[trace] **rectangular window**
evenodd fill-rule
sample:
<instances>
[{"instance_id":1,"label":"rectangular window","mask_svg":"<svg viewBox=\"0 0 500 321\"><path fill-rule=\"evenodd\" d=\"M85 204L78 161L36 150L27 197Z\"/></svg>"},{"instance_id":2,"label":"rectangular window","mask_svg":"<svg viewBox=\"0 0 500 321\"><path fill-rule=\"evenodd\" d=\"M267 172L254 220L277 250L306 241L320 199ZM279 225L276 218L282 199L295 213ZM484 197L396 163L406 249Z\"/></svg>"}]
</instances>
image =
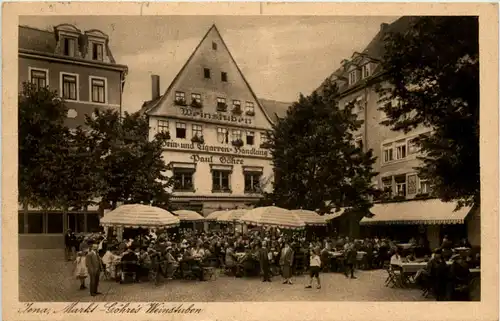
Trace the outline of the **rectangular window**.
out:
<instances>
[{"instance_id":1,"label":"rectangular window","mask_svg":"<svg viewBox=\"0 0 500 321\"><path fill-rule=\"evenodd\" d=\"M158 120L157 129L159 133L169 133L169 122L166 120Z\"/></svg>"},{"instance_id":2,"label":"rectangular window","mask_svg":"<svg viewBox=\"0 0 500 321\"><path fill-rule=\"evenodd\" d=\"M175 94L175 103L178 105L185 106L186 104L186 99L185 94L184 92L176 91Z\"/></svg>"},{"instance_id":3,"label":"rectangular window","mask_svg":"<svg viewBox=\"0 0 500 321\"><path fill-rule=\"evenodd\" d=\"M193 124L192 127L192 133L193 137L202 137L203 135L203 130L202 125Z\"/></svg>"},{"instance_id":4,"label":"rectangular window","mask_svg":"<svg viewBox=\"0 0 500 321\"><path fill-rule=\"evenodd\" d=\"M91 78L91 98L92 102L103 103L105 103L105 94L106 90L105 85L105 80L101 79Z\"/></svg>"},{"instance_id":5,"label":"rectangular window","mask_svg":"<svg viewBox=\"0 0 500 321\"><path fill-rule=\"evenodd\" d=\"M226 102L226 99L221 97L218 97L217 99L217 103L220 104L224 104L225 106Z\"/></svg>"},{"instance_id":6,"label":"rectangular window","mask_svg":"<svg viewBox=\"0 0 500 321\"><path fill-rule=\"evenodd\" d=\"M241 101L239 100L233 100L233 108L240 108L241 110Z\"/></svg>"},{"instance_id":7,"label":"rectangular window","mask_svg":"<svg viewBox=\"0 0 500 321\"><path fill-rule=\"evenodd\" d=\"M407 144L406 146L406 141L398 141L400 142L396 142L396 159L398 160L406 158L406 150Z\"/></svg>"},{"instance_id":8,"label":"rectangular window","mask_svg":"<svg viewBox=\"0 0 500 321\"><path fill-rule=\"evenodd\" d=\"M218 127L217 130L217 141L222 144L227 144L229 140L228 137L228 130L229 129L225 128Z\"/></svg>"},{"instance_id":9,"label":"rectangular window","mask_svg":"<svg viewBox=\"0 0 500 321\"><path fill-rule=\"evenodd\" d=\"M399 196L406 196L406 185L407 187L406 181L406 177L405 175L395 176L396 190L396 195Z\"/></svg>"},{"instance_id":10,"label":"rectangular window","mask_svg":"<svg viewBox=\"0 0 500 321\"><path fill-rule=\"evenodd\" d=\"M255 142L254 136L254 132L252 131L248 131L246 134L246 145L254 145L254 140Z\"/></svg>"},{"instance_id":11,"label":"rectangular window","mask_svg":"<svg viewBox=\"0 0 500 321\"><path fill-rule=\"evenodd\" d=\"M213 42L212 43L212 48L213 50L217 50L217 43Z\"/></svg>"},{"instance_id":12,"label":"rectangular window","mask_svg":"<svg viewBox=\"0 0 500 321\"><path fill-rule=\"evenodd\" d=\"M260 191L260 181L262 174L260 173L244 173L244 192L247 193L256 193Z\"/></svg>"},{"instance_id":13,"label":"rectangular window","mask_svg":"<svg viewBox=\"0 0 500 321\"><path fill-rule=\"evenodd\" d=\"M77 100L77 77L74 75L63 74L62 79L62 90L63 98L67 100Z\"/></svg>"},{"instance_id":14,"label":"rectangular window","mask_svg":"<svg viewBox=\"0 0 500 321\"><path fill-rule=\"evenodd\" d=\"M102 227L100 225L99 213L87 213L87 231L92 233L101 232L103 231Z\"/></svg>"},{"instance_id":15,"label":"rectangular window","mask_svg":"<svg viewBox=\"0 0 500 321\"><path fill-rule=\"evenodd\" d=\"M414 175L408 175L407 180L408 187L407 190L409 195L412 195L417 194L417 175L413 174Z\"/></svg>"},{"instance_id":16,"label":"rectangular window","mask_svg":"<svg viewBox=\"0 0 500 321\"><path fill-rule=\"evenodd\" d=\"M84 224L85 226L84 219L84 214L78 213L68 213L68 228L69 228L76 233L85 232L84 229Z\"/></svg>"},{"instance_id":17,"label":"rectangular window","mask_svg":"<svg viewBox=\"0 0 500 321\"><path fill-rule=\"evenodd\" d=\"M368 64L366 64L362 66L362 77L365 78L369 77L371 74L370 65Z\"/></svg>"},{"instance_id":18,"label":"rectangular window","mask_svg":"<svg viewBox=\"0 0 500 321\"><path fill-rule=\"evenodd\" d=\"M420 183L419 193L422 194L429 194L431 193L431 189L430 185L427 180L423 180L421 179L419 183Z\"/></svg>"},{"instance_id":19,"label":"rectangular window","mask_svg":"<svg viewBox=\"0 0 500 321\"><path fill-rule=\"evenodd\" d=\"M176 191L192 191L193 189L193 174L194 174L192 170L178 169L174 168L173 173L174 183L173 190Z\"/></svg>"},{"instance_id":20,"label":"rectangular window","mask_svg":"<svg viewBox=\"0 0 500 321\"><path fill-rule=\"evenodd\" d=\"M226 82L228 81L227 78L227 73L225 72L221 72L221 80L222 82Z\"/></svg>"},{"instance_id":21,"label":"rectangular window","mask_svg":"<svg viewBox=\"0 0 500 321\"><path fill-rule=\"evenodd\" d=\"M383 157L384 163L385 163L389 162L393 160L393 149L392 144L388 144L383 146Z\"/></svg>"},{"instance_id":22,"label":"rectangular window","mask_svg":"<svg viewBox=\"0 0 500 321\"><path fill-rule=\"evenodd\" d=\"M67 37L63 39L63 51L64 55L72 57L76 56L75 55L76 43L76 39L74 38Z\"/></svg>"},{"instance_id":23,"label":"rectangular window","mask_svg":"<svg viewBox=\"0 0 500 321\"><path fill-rule=\"evenodd\" d=\"M176 125L176 138L186 139L186 125L185 123L177 122Z\"/></svg>"},{"instance_id":24,"label":"rectangular window","mask_svg":"<svg viewBox=\"0 0 500 321\"><path fill-rule=\"evenodd\" d=\"M197 103L201 104L201 94L193 93L192 92L191 97L192 101L196 101Z\"/></svg>"},{"instance_id":25,"label":"rectangular window","mask_svg":"<svg viewBox=\"0 0 500 321\"><path fill-rule=\"evenodd\" d=\"M419 148L417 144L416 143L416 138L412 138L414 139L409 139L407 143L408 147L408 155L417 154L419 152Z\"/></svg>"},{"instance_id":26,"label":"rectangular window","mask_svg":"<svg viewBox=\"0 0 500 321\"><path fill-rule=\"evenodd\" d=\"M261 132L260 134L260 138L261 144L265 144L268 143L268 134L265 132Z\"/></svg>"},{"instance_id":27,"label":"rectangular window","mask_svg":"<svg viewBox=\"0 0 500 321\"><path fill-rule=\"evenodd\" d=\"M211 77L210 69L208 68L204 68L204 78L206 79L210 79Z\"/></svg>"},{"instance_id":28,"label":"rectangular window","mask_svg":"<svg viewBox=\"0 0 500 321\"><path fill-rule=\"evenodd\" d=\"M39 234L44 232L44 219L45 213L28 213L28 233L33 234Z\"/></svg>"},{"instance_id":29,"label":"rectangular window","mask_svg":"<svg viewBox=\"0 0 500 321\"><path fill-rule=\"evenodd\" d=\"M382 186L383 190L389 193L388 197L389 196L392 196L393 192L392 187L392 177L384 177L386 178L382 178Z\"/></svg>"},{"instance_id":30,"label":"rectangular window","mask_svg":"<svg viewBox=\"0 0 500 321\"><path fill-rule=\"evenodd\" d=\"M24 212L19 212L18 215L18 233L20 234L24 234Z\"/></svg>"},{"instance_id":31,"label":"rectangular window","mask_svg":"<svg viewBox=\"0 0 500 321\"><path fill-rule=\"evenodd\" d=\"M38 88L42 88L47 86L47 71L35 69L31 69L30 72L30 82L36 86Z\"/></svg>"},{"instance_id":32,"label":"rectangular window","mask_svg":"<svg viewBox=\"0 0 500 321\"><path fill-rule=\"evenodd\" d=\"M356 70L349 72L349 85L352 85L356 83L357 81L357 72Z\"/></svg>"},{"instance_id":33,"label":"rectangular window","mask_svg":"<svg viewBox=\"0 0 500 321\"><path fill-rule=\"evenodd\" d=\"M246 102L245 110L247 114L253 114L255 112L254 107L254 103L252 102Z\"/></svg>"},{"instance_id":34,"label":"rectangular window","mask_svg":"<svg viewBox=\"0 0 500 321\"><path fill-rule=\"evenodd\" d=\"M242 139L242 135L241 130L232 130L232 141L240 140Z\"/></svg>"},{"instance_id":35,"label":"rectangular window","mask_svg":"<svg viewBox=\"0 0 500 321\"><path fill-rule=\"evenodd\" d=\"M356 148L363 149L363 142L362 137L357 137L355 141L355 144Z\"/></svg>"},{"instance_id":36,"label":"rectangular window","mask_svg":"<svg viewBox=\"0 0 500 321\"><path fill-rule=\"evenodd\" d=\"M217 100L217 111L221 111L223 112L227 110L226 99L221 97L218 97Z\"/></svg>"},{"instance_id":37,"label":"rectangular window","mask_svg":"<svg viewBox=\"0 0 500 321\"><path fill-rule=\"evenodd\" d=\"M63 214L61 213L47 213L47 233L54 233L52 234L59 233L63 233Z\"/></svg>"},{"instance_id":38,"label":"rectangular window","mask_svg":"<svg viewBox=\"0 0 500 321\"><path fill-rule=\"evenodd\" d=\"M97 43L92 43L92 59L102 61L103 59L103 44Z\"/></svg>"},{"instance_id":39,"label":"rectangular window","mask_svg":"<svg viewBox=\"0 0 500 321\"><path fill-rule=\"evenodd\" d=\"M229 192L230 190L230 173L231 172L227 171L214 170L213 172L212 170L212 177L213 183L212 190L215 192Z\"/></svg>"}]
</instances>

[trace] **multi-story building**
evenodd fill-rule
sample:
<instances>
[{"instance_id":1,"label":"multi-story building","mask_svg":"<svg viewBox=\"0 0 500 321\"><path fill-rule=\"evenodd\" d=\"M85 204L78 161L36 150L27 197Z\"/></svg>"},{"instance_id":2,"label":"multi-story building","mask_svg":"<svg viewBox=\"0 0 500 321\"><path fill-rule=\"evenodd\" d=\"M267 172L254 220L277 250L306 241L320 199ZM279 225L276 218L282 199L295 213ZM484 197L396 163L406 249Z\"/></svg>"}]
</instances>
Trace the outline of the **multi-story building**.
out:
<instances>
[{"instance_id":1,"label":"multi-story building","mask_svg":"<svg viewBox=\"0 0 500 321\"><path fill-rule=\"evenodd\" d=\"M159 76L152 75L152 100L144 104L142 110L149 118L151 139L158 132L168 132L171 138L165 147L163 157L175 181L172 192L172 204L174 208L191 209L207 215L216 210L223 209L246 208L261 197L261 190L269 191L272 187L273 172L270 153L266 148L266 132L271 129L272 121L280 108L273 109L272 116L265 110L236 63L215 25L213 25L202 39L163 95L159 94Z\"/></svg>"},{"instance_id":2,"label":"multi-story building","mask_svg":"<svg viewBox=\"0 0 500 321\"><path fill-rule=\"evenodd\" d=\"M417 157L420 153L414 142L415 137L431 132L430 128L420 127L406 134L394 131L380 123L386 119L384 112L380 110L382 100L376 90L376 86L387 86L382 80L383 70L380 63L384 53L384 38L388 32L402 32L408 29L413 18L403 17L390 24L382 24L379 32L362 52L354 52L351 58L343 60L340 67L328 78L336 83L339 89L338 99L340 108L352 103L354 113L363 121L363 125L355 134L357 142L366 150L372 149L377 161L374 166L374 171L379 173L373 183L381 189L389 192L389 196L395 202L382 205L376 203L371 211L376 215L372 218L362 218L361 225L371 225L376 223L381 225L396 224L398 228L391 231L398 237L403 237L409 233L425 234L432 245L436 246L443 235L468 235L470 242L479 245L479 210L473 210L470 216L467 208L459 212L453 212L455 204L442 202L437 200L423 201L433 197L428 182L418 177L415 167L421 164ZM413 203L403 209L404 205L397 202L414 200L419 203ZM422 220L409 220L401 215L418 217L421 213ZM419 213L402 213L407 210L415 211ZM351 228L351 234L359 234ZM381 229L370 227L371 231Z\"/></svg>"},{"instance_id":3,"label":"multi-story building","mask_svg":"<svg viewBox=\"0 0 500 321\"><path fill-rule=\"evenodd\" d=\"M122 93L128 66L117 64L111 52L109 44L109 37L101 31L94 29L83 32L73 25L67 24L55 26L52 31L41 30L25 26L19 26L19 87L21 91L23 82L29 82L41 86L47 86L52 90L56 90L64 100L68 110L66 122L67 126L74 127L84 125L85 115L91 115L96 108L116 109L121 112L122 104ZM99 218L97 208L82 212L63 213L59 211L47 212L42 212L35 209L24 209L19 212L20 247L61 247L63 240L63 232L69 228L77 232L87 232L99 227Z\"/></svg>"}]
</instances>

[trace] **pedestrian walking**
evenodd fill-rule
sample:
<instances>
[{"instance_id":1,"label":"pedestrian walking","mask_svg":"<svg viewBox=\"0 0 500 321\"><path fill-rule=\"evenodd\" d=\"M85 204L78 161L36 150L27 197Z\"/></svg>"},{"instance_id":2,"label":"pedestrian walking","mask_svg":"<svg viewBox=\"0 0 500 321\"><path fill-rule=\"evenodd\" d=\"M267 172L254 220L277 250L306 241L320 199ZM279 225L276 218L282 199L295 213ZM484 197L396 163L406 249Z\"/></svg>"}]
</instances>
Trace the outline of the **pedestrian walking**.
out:
<instances>
[{"instance_id":1,"label":"pedestrian walking","mask_svg":"<svg viewBox=\"0 0 500 321\"><path fill-rule=\"evenodd\" d=\"M294 253L288 241L286 241L280 257L280 264L282 271L282 275L284 279L283 284L292 284L291 277L292 279L292 268L294 257Z\"/></svg>"},{"instance_id":2,"label":"pedestrian walking","mask_svg":"<svg viewBox=\"0 0 500 321\"><path fill-rule=\"evenodd\" d=\"M357 256L357 252L353 243L352 242L348 244L346 244L345 259L346 263L345 266L345 270L344 272L346 277L349 277L349 271L350 273L350 278L353 279L357 279L354 275L354 268L356 261Z\"/></svg>"},{"instance_id":3,"label":"pedestrian walking","mask_svg":"<svg viewBox=\"0 0 500 321\"><path fill-rule=\"evenodd\" d=\"M85 281L88 276L88 272L86 264L86 253L82 252L79 251L76 258L74 262L75 266L74 267L74 272L75 276L80 282L80 290L83 290L87 288L85 285Z\"/></svg>"},{"instance_id":4,"label":"pedestrian walking","mask_svg":"<svg viewBox=\"0 0 500 321\"><path fill-rule=\"evenodd\" d=\"M312 283L314 278L316 278L317 282L317 289L321 289L321 284L319 275L321 267L321 261L320 252L321 254L320 247L319 249L318 247L311 251L310 256L310 275L309 284L305 287L308 288L312 288Z\"/></svg>"},{"instance_id":5,"label":"pedestrian walking","mask_svg":"<svg viewBox=\"0 0 500 321\"><path fill-rule=\"evenodd\" d=\"M64 239L65 241L65 260L67 261L71 261L75 259L76 246L77 240L75 235L72 231L71 229L68 229Z\"/></svg>"},{"instance_id":6,"label":"pedestrian walking","mask_svg":"<svg viewBox=\"0 0 500 321\"><path fill-rule=\"evenodd\" d=\"M101 264L99 255L97 253L97 245L92 242L89 242L89 246L90 248L88 253L86 256L86 265L90 279L90 285L89 283L90 292L91 296L95 296L101 294L98 290L100 273L101 271Z\"/></svg>"},{"instance_id":7,"label":"pedestrian walking","mask_svg":"<svg viewBox=\"0 0 500 321\"><path fill-rule=\"evenodd\" d=\"M271 282L270 264L269 259L269 253L267 247L267 242L263 241L259 250L259 258L260 266L263 277L263 282Z\"/></svg>"}]
</instances>

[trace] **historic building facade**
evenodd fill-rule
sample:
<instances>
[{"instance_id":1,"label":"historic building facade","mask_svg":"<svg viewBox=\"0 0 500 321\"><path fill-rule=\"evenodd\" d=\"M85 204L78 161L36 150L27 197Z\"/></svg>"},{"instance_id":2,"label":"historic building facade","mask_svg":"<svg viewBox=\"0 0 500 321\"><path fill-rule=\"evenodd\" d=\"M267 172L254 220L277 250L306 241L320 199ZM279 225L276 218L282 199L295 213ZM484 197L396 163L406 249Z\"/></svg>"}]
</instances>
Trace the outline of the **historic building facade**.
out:
<instances>
[{"instance_id":1,"label":"historic building facade","mask_svg":"<svg viewBox=\"0 0 500 321\"><path fill-rule=\"evenodd\" d=\"M382 106L381 98L376 90L376 86L387 86L380 80L384 72L380 65L384 52L384 38L388 32L402 32L409 27L412 18L403 17L390 24L382 24L379 32L362 52L354 52L350 59L343 60L340 67L328 78L339 86L339 94L338 101L341 109L348 104L353 104L353 112L363 121L363 125L355 134L357 144L361 145L365 151L371 149L378 160L374 166L374 171L379 173L373 183L379 188L388 192L387 198L395 205L387 204L382 207L376 204L371 210L375 215L374 219L362 218L361 225L376 223L378 217L385 219L376 224L380 225L405 221L399 217L404 213L397 213L400 209L395 202L415 200L422 203L406 208L411 208L416 211L425 208L428 213L422 212L423 217L428 216L427 224L419 224L416 220L411 223L397 224L400 235L407 235L414 230L421 234L426 232L427 237L432 245L437 245L444 234L454 235L467 234L472 244L479 245L479 209L467 212L465 217L461 214L453 213L454 206L449 207L433 202L431 207L427 206L432 203L423 201L432 198L432 192L428 183L419 177L415 168L421 163L417 158L420 152L413 142L416 137L430 133L431 129L422 127L414 130L406 134L394 131L380 123L386 119L386 114L378 109ZM350 232L355 235L359 233L359 225L355 222L350 222ZM443 211L448 212L449 220L443 219ZM435 212L439 212L440 218L434 217ZM449 224L439 223L445 221ZM394 100L392 104L398 103Z\"/></svg>"},{"instance_id":2,"label":"historic building facade","mask_svg":"<svg viewBox=\"0 0 500 321\"><path fill-rule=\"evenodd\" d=\"M41 30L25 26L19 26L19 49L18 53L19 79L19 90L22 90L23 83L28 82L57 91L64 100L69 110L66 121L67 126L72 127L84 125L85 115L91 115L96 108L114 109L121 112L123 87L128 69L127 66L117 64L111 52L109 44L109 37L97 29L82 31L70 24L63 24L54 27L52 31ZM49 248L54 247L61 247L64 231L69 228L77 232L86 232L91 231L99 227L99 214L96 208L81 212L63 213L59 211L43 212L30 208L19 210L19 218L20 248L33 247Z\"/></svg>"},{"instance_id":3,"label":"historic building facade","mask_svg":"<svg viewBox=\"0 0 500 321\"><path fill-rule=\"evenodd\" d=\"M208 31L163 95L159 95L159 76L152 75L153 96L151 101L145 103L142 110L149 116L151 139L158 132L168 132L171 139L166 145L163 157L170 169L170 175L174 177L175 183L172 190L172 205L176 208L196 210L206 216L213 211L223 209L245 208L261 197L261 192L272 188L273 173L270 154L266 147L267 131L271 129L272 117L266 111L241 72L214 24Z\"/></svg>"}]
</instances>

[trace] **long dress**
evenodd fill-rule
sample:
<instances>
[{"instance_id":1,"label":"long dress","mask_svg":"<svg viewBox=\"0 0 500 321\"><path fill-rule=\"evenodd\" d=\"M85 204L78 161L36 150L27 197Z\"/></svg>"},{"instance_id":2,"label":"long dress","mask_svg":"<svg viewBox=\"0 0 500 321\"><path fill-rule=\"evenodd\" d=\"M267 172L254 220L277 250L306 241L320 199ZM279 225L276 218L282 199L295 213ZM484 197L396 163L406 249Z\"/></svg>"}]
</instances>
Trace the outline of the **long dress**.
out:
<instances>
[{"instance_id":1,"label":"long dress","mask_svg":"<svg viewBox=\"0 0 500 321\"><path fill-rule=\"evenodd\" d=\"M292 277L292 268L294 253L292 249L293 248L288 248L288 250L284 249L283 250L280 260L280 264L282 267L282 272L283 278L288 279Z\"/></svg>"}]
</instances>

